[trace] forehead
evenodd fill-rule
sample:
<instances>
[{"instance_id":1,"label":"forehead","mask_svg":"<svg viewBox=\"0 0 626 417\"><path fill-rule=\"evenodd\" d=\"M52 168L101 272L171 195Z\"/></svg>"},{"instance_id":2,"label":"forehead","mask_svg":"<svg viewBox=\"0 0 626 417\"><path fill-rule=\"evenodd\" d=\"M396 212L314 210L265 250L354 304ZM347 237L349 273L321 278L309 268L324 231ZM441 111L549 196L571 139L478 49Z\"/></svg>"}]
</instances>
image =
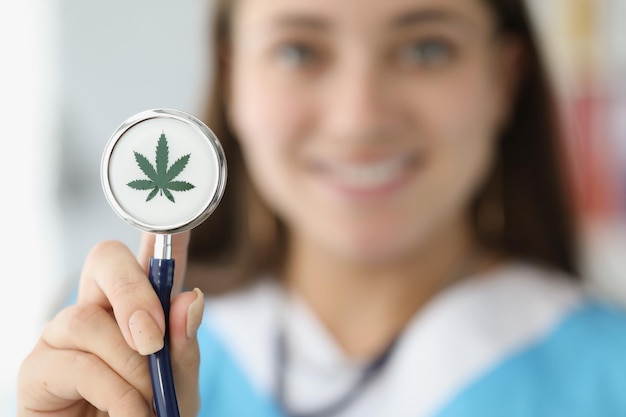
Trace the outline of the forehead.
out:
<instances>
[{"instance_id":1,"label":"forehead","mask_svg":"<svg viewBox=\"0 0 626 417\"><path fill-rule=\"evenodd\" d=\"M253 28L264 25L281 23L293 17L295 23L302 18L313 18L331 28L340 27L373 27L391 24L414 17L416 22L429 20L453 23L460 22L479 27L488 27L493 23L488 6L484 0L238 0L234 18L235 27Z\"/></svg>"}]
</instances>

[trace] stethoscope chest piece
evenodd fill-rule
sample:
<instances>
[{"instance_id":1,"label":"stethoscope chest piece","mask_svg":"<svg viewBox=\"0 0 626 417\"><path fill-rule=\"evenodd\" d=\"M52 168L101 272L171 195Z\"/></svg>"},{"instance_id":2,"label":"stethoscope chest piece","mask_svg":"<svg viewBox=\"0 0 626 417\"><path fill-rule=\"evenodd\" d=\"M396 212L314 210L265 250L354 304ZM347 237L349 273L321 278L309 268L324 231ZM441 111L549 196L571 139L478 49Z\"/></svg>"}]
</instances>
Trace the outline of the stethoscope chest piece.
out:
<instances>
[{"instance_id":1,"label":"stethoscope chest piece","mask_svg":"<svg viewBox=\"0 0 626 417\"><path fill-rule=\"evenodd\" d=\"M226 161L221 145L211 130L198 119L181 111L166 109L156 109L140 113L126 120L112 135L103 154L101 171L102 184L107 200L117 214L129 223L141 230L154 233L174 233L189 229L201 223L211 214L220 201L226 182Z\"/></svg>"}]
</instances>

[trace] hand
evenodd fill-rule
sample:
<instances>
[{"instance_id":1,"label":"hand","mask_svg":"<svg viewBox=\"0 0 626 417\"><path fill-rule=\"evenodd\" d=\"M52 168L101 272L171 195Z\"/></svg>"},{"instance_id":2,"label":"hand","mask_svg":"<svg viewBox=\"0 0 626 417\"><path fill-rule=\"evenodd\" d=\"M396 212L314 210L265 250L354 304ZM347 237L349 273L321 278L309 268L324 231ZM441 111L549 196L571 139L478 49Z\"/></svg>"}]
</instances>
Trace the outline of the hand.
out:
<instances>
[{"instance_id":1,"label":"hand","mask_svg":"<svg viewBox=\"0 0 626 417\"><path fill-rule=\"evenodd\" d=\"M33 350L22 363L18 378L18 417L95 416L136 417L153 415L151 383L146 355L162 349L165 328L164 317L160 303L146 275L146 269L152 252L154 237L144 234L138 259L121 243L112 241L100 243L92 250L85 263L80 282L77 303L63 310L45 326L41 336ZM201 321L204 303L202 293L197 289L192 292L181 293L173 296L170 309L170 350L181 417L195 416L199 408L198 377L199 355L196 333ZM189 233L174 235L173 249L176 261L175 292L181 290L186 264L186 256Z\"/></svg>"}]
</instances>

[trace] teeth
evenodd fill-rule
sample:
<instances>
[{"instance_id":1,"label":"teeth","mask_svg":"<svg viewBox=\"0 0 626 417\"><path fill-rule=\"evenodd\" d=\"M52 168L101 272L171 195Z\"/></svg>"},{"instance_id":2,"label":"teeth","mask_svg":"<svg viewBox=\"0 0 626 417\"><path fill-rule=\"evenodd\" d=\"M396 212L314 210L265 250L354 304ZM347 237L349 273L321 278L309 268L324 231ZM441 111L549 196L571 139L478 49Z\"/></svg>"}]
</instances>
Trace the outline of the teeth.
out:
<instances>
[{"instance_id":1,"label":"teeth","mask_svg":"<svg viewBox=\"0 0 626 417\"><path fill-rule=\"evenodd\" d=\"M329 167L332 175L345 184L351 186L364 188L381 186L394 180L397 176L401 174L406 165L406 158L394 158L394 159L381 162L366 164L335 164Z\"/></svg>"}]
</instances>

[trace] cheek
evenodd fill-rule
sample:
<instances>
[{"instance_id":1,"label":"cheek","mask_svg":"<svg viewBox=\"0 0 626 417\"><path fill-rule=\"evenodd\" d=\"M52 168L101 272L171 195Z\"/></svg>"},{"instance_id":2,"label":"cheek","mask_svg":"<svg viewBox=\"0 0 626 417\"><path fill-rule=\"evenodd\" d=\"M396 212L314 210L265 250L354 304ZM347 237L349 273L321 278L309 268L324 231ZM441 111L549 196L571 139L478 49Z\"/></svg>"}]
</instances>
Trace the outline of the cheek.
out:
<instances>
[{"instance_id":1,"label":"cheek","mask_svg":"<svg viewBox=\"0 0 626 417\"><path fill-rule=\"evenodd\" d=\"M422 98L418 104L422 112L422 125L425 131L423 136L432 138L431 146L433 151L454 170L460 175L466 175L472 177L480 176L488 167L501 125L502 105L501 89L486 67L474 64L438 85L434 85L423 92Z\"/></svg>"},{"instance_id":2,"label":"cheek","mask_svg":"<svg viewBox=\"0 0 626 417\"><path fill-rule=\"evenodd\" d=\"M423 108L429 113L425 118L427 124L440 130L441 135L458 146L469 147L479 144L475 142L490 142L499 128L502 103L497 83L489 79L489 72L479 68L472 69L459 74L439 88L435 86L425 98L426 104Z\"/></svg>"},{"instance_id":3,"label":"cheek","mask_svg":"<svg viewBox=\"0 0 626 417\"><path fill-rule=\"evenodd\" d=\"M293 174L295 157L307 136L312 117L309 104L273 76L258 69L259 65L247 65L243 61L238 63L232 73L229 106L228 110L230 127L239 140L251 179L268 204L279 212L283 212L286 201L285 194L293 193L295 179Z\"/></svg>"},{"instance_id":4,"label":"cheek","mask_svg":"<svg viewBox=\"0 0 626 417\"><path fill-rule=\"evenodd\" d=\"M415 114L419 115L419 128L424 138L430 164L425 174L422 197L432 203L423 209L435 217L446 218L465 211L490 169L500 126L499 113L500 99L497 87L484 68L476 66L454 75L439 84L433 83L422 88L420 97L413 102Z\"/></svg>"},{"instance_id":5,"label":"cheek","mask_svg":"<svg viewBox=\"0 0 626 417\"><path fill-rule=\"evenodd\" d=\"M311 116L310 105L304 98L306 94L300 94L288 85L273 71L269 71L257 63L242 58L234 60L231 75L229 108L230 122L232 128L236 135L254 146L264 146L255 142L281 142L287 146L297 138L302 137L306 128L310 123Z\"/></svg>"}]
</instances>

